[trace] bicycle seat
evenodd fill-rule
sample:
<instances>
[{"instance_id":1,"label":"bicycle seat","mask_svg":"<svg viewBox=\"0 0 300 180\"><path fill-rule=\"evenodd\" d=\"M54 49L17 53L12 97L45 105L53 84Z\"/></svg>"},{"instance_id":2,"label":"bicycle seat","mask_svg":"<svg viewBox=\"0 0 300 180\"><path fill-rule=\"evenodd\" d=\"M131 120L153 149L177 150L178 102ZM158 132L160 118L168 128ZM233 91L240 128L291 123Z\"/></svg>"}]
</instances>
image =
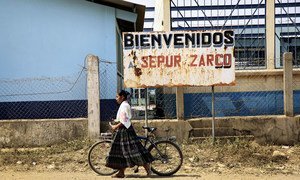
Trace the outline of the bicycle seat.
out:
<instances>
[{"instance_id":1,"label":"bicycle seat","mask_svg":"<svg viewBox=\"0 0 300 180\"><path fill-rule=\"evenodd\" d=\"M151 133L155 131L157 128L155 127L150 127L142 126L143 129L147 129L149 133L150 131Z\"/></svg>"}]
</instances>

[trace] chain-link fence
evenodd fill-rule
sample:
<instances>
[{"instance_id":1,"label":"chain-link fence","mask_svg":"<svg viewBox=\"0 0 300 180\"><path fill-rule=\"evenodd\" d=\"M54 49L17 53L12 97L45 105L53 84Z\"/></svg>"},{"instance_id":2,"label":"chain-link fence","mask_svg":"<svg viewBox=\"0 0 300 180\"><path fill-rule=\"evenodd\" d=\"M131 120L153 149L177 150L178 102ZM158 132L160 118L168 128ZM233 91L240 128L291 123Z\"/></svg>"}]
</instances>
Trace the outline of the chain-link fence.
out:
<instances>
[{"instance_id":1,"label":"chain-link fence","mask_svg":"<svg viewBox=\"0 0 300 180\"><path fill-rule=\"evenodd\" d=\"M70 118L87 117L87 105L86 82L86 73L84 67L80 71L69 76L57 77L28 78L24 79L0 79L0 119L37 119Z\"/></svg>"},{"instance_id":2,"label":"chain-link fence","mask_svg":"<svg viewBox=\"0 0 300 180\"><path fill-rule=\"evenodd\" d=\"M236 73L236 86L215 86L214 94L215 116L218 117L241 116L275 115L283 115L284 111L283 84L283 74L281 73L273 74L253 70L245 72L240 71ZM176 88L156 88L154 89L148 88L148 119L172 119L176 118ZM212 87L184 87L184 116L186 119L212 116ZM133 108L138 115L135 115L135 119L144 119L145 105L143 98L146 96L140 96L141 100L140 105L138 105L138 99L131 101ZM296 80L297 81L293 81L294 87L294 110L295 114L299 114L299 107L300 105L297 100L300 94L299 87L300 82ZM144 93L145 89L133 90L136 92Z\"/></svg>"},{"instance_id":3,"label":"chain-link fence","mask_svg":"<svg viewBox=\"0 0 300 180\"><path fill-rule=\"evenodd\" d=\"M118 84L119 80L118 82L117 70L117 65L115 62L107 61L109 60L100 59L99 64L99 71L100 91L100 117L101 121L107 121L112 119L116 116L118 108L118 104L117 104L115 99L117 91L118 91Z\"/></svg>"},{"instance_id":4,"label":"chain-link fence","mask_svg":"<svg viewBox=\"0 0 300 180\"><path fill-rule=\"evenodd\" d=\"M231 87L220 87L216 86L215 89L214 101L215 103L215 117L241 116L271 115L282 115L284 110L283 93L283 84L279 81L282 80L282 76L272 76L265 74L260 73L260 75L253 75L237 76L236 85ZM185 115L187 118L200 117L212 117L212 88L210 87L206 89L206 93L189 93L185 94ZM199 90L199 88L190 88L190 92Z\"/></svg>"},{"instance_id":5,"label":"chain-link fence","mask_svg":"<svg viewBox=\"0 0 300 180\"><path fill-rule=\"evenodd\" d=\"M300 33L299 25L300 21L299 15L300 9L299 2L295 0L279 0L273 1L275 8L274 14L272 14L272 8L268 7L270 2L265 0L253 0L249 1L237 0L230 1L222 0L170 0L171 12L171 27L172 31L183 30L214 30L233 29L235 33L235 48L234 52L236 69L241 71L236 73L236 85L231 87L215 87L215 112L217 117L236 116L277 115L282 115L284 110L283 93L283 73L275 73L274 68L282 68L283 52L292 52L294 57L293 62L294 67L299 67ZM193 87L184 89L184 114L186 118L201 117L211 117L212 95L212 87ZM267 16L272 17L275 16L275 57L267 60L267 36L266 32ZM300 105L297 100L299 97L299 75L294 75L293 81L294 91L294 112L299 114L299 109ZM155 8L148 8L147 11L155 11ZM148 18L147 22L153 21L153 19ZM175 98L175 93L170 94ZM146 29L150 31L153 29Z\"/></svg>"},{"instance_id":6,"label":"chain-link fence","mask_svg":"<svg viewBox=\"0 0 300 180\"><path fill-rule=\"evenodd\" d=\"M180 30L210 30L233 29L235 33L235 47L236 69L241 71L236 73L236 85L231 87L215 87L215 109L217 117L238 116L273 115L283 115L283 94L282 73L260 71L267 69L266 52L266 4L267 0L253 0L249 1L235 0L230 1L222 0L171 0L171 27L173 31ZM87 117L87 79L84 67L75 74L63 77L16 79L0 79L0 119L27 119L62 118ZM288 51L293 52L294 60L294 67L299 67L300 57L300 20L299 16L300 8L298 0L275 0L275 68L282 68L282 53ZM134 119L145 119L145 104L148 104L148 119L176 119L176 97L175 88L149 88L147 89L127 89L131 94L131 104L134 111ZM122 61L113 62L100 59L99 65L100 89L100 119L104 121L115 118L118 106L115 100L115 95L123 86ZM211 87L189 87L184 89L184 118L205 117L211 117L212 98ZM295 74L293 79L294 99L294 114L300 114L300 88L299 75ZM153 19L148 19L147 23L151 20L153 25ZM154 11L153 7L148 10Z\"/></svg>"},{"instance_id":7,"label":"chain-link fence","mask_svg":"<svg viewBox=\"0 0 300 180\"><path fill-rule=\"evenodd\" d=\"M294 113L295 115L299 115L300 113L300 100L299 102L300 98L300 75L298 74L294 74L293 77L293 103Z\"/></svg>"},{"instance_id":8,"label":"chain-link fence","mask_svg":"<svg viewBox=\"0 0 300 180\"><path fill-rule=\"evenodd\" d=\"M156 96L156 116L153 117L157 118L163 118L172 119L176 118L176 99L175 88L158 88L160 89L155 89L156 91L155 98Z\"/></svg>"},{"instance_id":9,"label":"chain-link fence","mask_svg":"<svg viewBox=\"0 0 300 180\"><path fill-rule=\"evenodd\" d=\"M145 113L146 103L147 105L147 112L148 110L147 118L150 119L172 119L176 118L176 96L173 92L174 88L149 88L147 89L131 89L131 103L133 111L133 119L144 119L145 117ZM147 97L146 95L147 92ZM147 103L146 101L147 98Z\"/></svg>"}]
</instances>

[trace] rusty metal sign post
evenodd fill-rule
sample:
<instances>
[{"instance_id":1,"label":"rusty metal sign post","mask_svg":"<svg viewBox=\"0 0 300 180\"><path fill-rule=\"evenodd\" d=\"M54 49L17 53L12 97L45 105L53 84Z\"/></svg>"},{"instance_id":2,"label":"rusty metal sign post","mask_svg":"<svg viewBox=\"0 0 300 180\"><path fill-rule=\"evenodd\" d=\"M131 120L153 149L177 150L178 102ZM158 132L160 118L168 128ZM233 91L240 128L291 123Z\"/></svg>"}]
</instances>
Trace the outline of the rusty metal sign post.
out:
<instances>
[{"instance_id":1,"label":"rusty metal sign post","mask_svg":"<svg viewBox=\"0 0 300 180\"><path fill-rule=\"evenodd\" d=\"M214 122L215 118L214 97L214 86L235 85L235 69L234 46L234 34L233 30L223 30L219 31L185 31L163 32L123 32L123 54L124 76L124 86L128 88L168 87L197 86L212 86L212 127L213 141L215 138ZM147 107L147 98L145 104L145 113L146 125L148 124Z\"/></svg>"},{"instance_id":2,"label":"rusty metal sign post","mask_svg":"<svg viewBox=\"0 0 300 180\"><path fill-rule=\"evenodd\" d=\"M145 88L145 126L148 127L148 88ZM145 135L147 138L148 133L147 129L145 129Z\"/></svg>"},{"instance_id":3,"label":"rusty metal sign post","mask_svg":"<svg viewBox=\"0 0 300 180\"><path fill-rule=\"evenodd\" d=\"M215 103L214 90L214 86L212 86L212 139L214 145L215 142Z\"/></svg>"}]
</instances>

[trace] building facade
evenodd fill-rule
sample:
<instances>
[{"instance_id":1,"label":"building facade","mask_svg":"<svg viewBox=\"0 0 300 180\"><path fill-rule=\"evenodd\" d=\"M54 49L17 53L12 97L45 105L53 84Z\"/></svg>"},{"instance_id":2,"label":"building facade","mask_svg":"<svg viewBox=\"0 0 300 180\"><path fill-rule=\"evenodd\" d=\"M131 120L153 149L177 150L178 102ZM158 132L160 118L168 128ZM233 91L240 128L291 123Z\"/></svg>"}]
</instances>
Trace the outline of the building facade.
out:
<instances>
[{"instance_id":1,"label":"building facade","mask_svg":"<svg viewBox=\"0 0 300 180\"><path fill-rule=\"evenodd\" d=\"M0 0L0 58L1 62L0 71L0 119L39 119L87 117L86 71L86 64L85 59L88 54L92 54L98 56L100 60L100 77L102 83L110 83L105 87L101 85L101 103L104 107L108 104L113 109L117 108L114 101L115 94L122 85L122 70L121 66L122 60L121 36L123 31L137 31L143 29L144 6L117 0L107 1L103 0L97 1L75 0L53 0L49 1L31 0L27 1L17 0L6 1Z\"/></svg>"},{"instance_id":2,"label":"building facade","mask_svg":"<svg viewBox=\"0 0 300 180\"><path fill-rule=\"evenodd\" d=\"M206 31L215 30L233 29L235 33L235 50L236 86L223 86L215 87L215 94L216 116L220 117L233 116L276 115L282 115L284 111L283 84L283 56L284 52L292 52L294 72L293 81L293 107L295 115L300 113L300 105L297 100L300 96L299 72L300 58L299 54L300 50L300 2L293 0L276 1L258 0L247 1L237 0L228 1L224 0L205 0L201 1L193 0L171 0L164 5L157 3L155 7L146 7L146 14L144 31L169 30L174 31L183 30L187 31L200 30ZM212 116L212 87L183 87L183 96L184 118L208 117ZM163 116L169 118L176 118L176 89L164 88L164 90L156 89L156 102L164 112Z\"/></svg>"}]
</instances>

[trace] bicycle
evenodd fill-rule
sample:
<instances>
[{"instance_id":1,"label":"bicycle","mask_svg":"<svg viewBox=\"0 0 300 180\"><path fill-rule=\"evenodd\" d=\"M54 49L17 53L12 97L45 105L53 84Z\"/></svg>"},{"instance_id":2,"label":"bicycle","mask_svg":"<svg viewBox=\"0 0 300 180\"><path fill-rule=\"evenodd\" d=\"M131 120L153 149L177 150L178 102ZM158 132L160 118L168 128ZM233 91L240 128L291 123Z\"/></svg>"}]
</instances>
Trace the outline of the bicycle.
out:
<instances>
[{"instance_id":1,"label":"bicycle","mask_svg":"<svg viewBox=\"0 0 300 180\"><path fill-rule=\"evenodd\" d=\"M173 142L174 138L173 137L160 140L155 140L148 135L154 135L153 133L158 128L152 127L142 127L147 130L147 136L138 136L138 138L142 143L144 147L148 149L148 150L154 158L154 160L151 164L151 168L152 172L160 176L170 176L174 174L181 168L183 161L183 156L182 152L177 144ZM109 152L111 146L112 140L112 133L101 133L101 140L93 144L89 150L88 157L88 161L89 165L93 171L100 175L111 175L117 172L119 170L109 168L105 166L106 158ZM138 166L134 171L135 173L138 172Z\"/></svg>"}]
</instances>

